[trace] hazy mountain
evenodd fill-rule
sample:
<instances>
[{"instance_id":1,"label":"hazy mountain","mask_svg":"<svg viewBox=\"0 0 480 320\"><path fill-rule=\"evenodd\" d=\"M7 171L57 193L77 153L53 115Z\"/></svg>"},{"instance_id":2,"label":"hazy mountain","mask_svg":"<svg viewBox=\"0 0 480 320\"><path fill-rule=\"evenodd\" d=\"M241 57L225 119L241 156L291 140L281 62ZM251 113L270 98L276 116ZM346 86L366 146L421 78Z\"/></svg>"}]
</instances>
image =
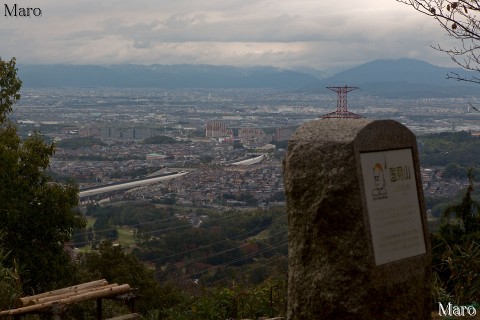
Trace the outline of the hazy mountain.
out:
<instances>
[{"instance_id":1,"label":"hazy mountain","mask_svg":"<svg viewBox=\"0 0 480 320\"><path fill-rule=\"evenodd\" d=\"M269 67L244 67L201 65L118 65L101 66L91 65L19 65L19 75L26 87L73 87L77 86L130 87L189 88L261 88L300 89L312 91L328 91L325 86L359 86L364 94L395 98L402 97L460 97L480 94L480 85L446 79L447 74L452 73L466 74L465 70L458 68L443 68L416 59L400 59L398 60L376 60L347 70L327 78L324 72L309 68L296 68L292 70Z\"/></svg>"},{"instance_id":2,"label":"hazy mountain","mask_svg":"<svg viewBox=\"0 0 480 320\"><path fill-rule=\"evenodd\" d=\"M448 85L449 81L445 78L450 71L461 71L461 69L439 67L420 60L410 59L405 58L396 60L387 60L383 59L374 61L360 65L339 73L329 78L328 81L337 82L334 84L340 84L348 81L358 83L382 83L397 82L442 85Z\"/></svg>"},{"instance_id":3,"label":"hazy mountain","mask_svg":"<svg viewBox=\"0 0 480 320\"><path fill-rule=\"evenodd\" d=\"M107 87L149 87L172 88L289 88L296 89L313 85L319 80L311 75L296 71L271 67L245 67L198 65L153 65L149 66L137 65L114 65L106 66L84 65L20 65L18 74L26 87L102 86Z\"/></svg>"},{"instance_id":4,"label":"hazy mountain","mask_svg":"<svg viewBox=\"0 0 480 320\"><path fill-rule=\"evenodd\" d=\"M370 62L347 70L339 73L322 81L322 86L341 86L345 85L358 86L367 94L389 97L458 97L468 95L480 95L480 85L470 83L462 81L461 82L446 78L448 74L455 73L462 75L469 75L473 74L460 68L448 68L436 66L420 60L410 59L388 60L383 59Z\"/></svg>"},{"instance_id":5,"label":"hazy mountain","mask_svg":"<svg viewBox=\"0 0 480 320\"><path fill-rule=\"evenodd\" d=\"M335 73L330 73L320 70L313 68L302 66L296 66L298 67L293 67L291 68L292 70L300 72L311 75L317 78L318 79L325 79L332 76Z\"/></svg>"}]
</instances>

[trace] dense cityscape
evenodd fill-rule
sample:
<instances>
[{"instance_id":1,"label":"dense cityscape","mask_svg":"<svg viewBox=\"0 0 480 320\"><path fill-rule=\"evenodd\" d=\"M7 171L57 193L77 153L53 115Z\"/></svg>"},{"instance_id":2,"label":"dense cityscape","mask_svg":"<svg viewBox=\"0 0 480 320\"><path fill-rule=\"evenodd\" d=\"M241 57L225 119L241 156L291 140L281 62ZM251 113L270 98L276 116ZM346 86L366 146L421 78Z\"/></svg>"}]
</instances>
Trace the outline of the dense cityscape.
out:
<instances>
[{"instance_id":1,"label":"dense cityscape","mask_svg":"<svg viewBox=\"0 0 480 320\"><path fill-rule=\"evenodd\" d=\"M54 88L48 89L25 89L12 117L18 123L20 134L27 135L36 131L57 144L57 151L51 162L51 169L56 176L73 178L79 183L80 189L124 181L174 169L188 171L187 176L160 184L144 186L119 193L103 195L109 197L136 199L174 199L178 204L223 208L244 206L263 207L273 204L280 204L284 202L281 162L286 142L299 125L335 109L337 96L332 92L310 93L297 91L248 89L178 90L144 89ZM474 133L480 130L480 114L469 108L468 102L476 103L478 98L460 99L389 99L365 96L360 91L350 94L349 109L364 117L375 119L394 119L406 125L420 136L425 133L464 130ZM464 186L465 181L442 179L442 168L421 167L426 195L453 196ZM235 162L265 154L261 160L251 165L235 165Z\"/></svg>"}]
</instances>

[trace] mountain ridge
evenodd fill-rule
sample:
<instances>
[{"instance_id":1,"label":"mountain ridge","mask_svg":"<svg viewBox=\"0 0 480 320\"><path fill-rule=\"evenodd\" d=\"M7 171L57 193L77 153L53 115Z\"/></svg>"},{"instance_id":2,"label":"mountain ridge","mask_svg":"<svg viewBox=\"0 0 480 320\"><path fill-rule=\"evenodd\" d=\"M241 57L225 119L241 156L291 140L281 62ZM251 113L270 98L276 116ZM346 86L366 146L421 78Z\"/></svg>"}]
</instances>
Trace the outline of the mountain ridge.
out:
<instances>
[{"instance_id":1,"label":"mountain ridge","mask_svg":"<svg viewBox=\"0 0 480 320\"><path fill-rule=\"evenodd\" d=\"M467 95L479 95L478 86L468 82L458 82L447 78L447 74L456 73L467 76L473 74L460 68L439 67L422 60L403 58L394 60L390 59L377 59L343 71L327 78L324 72L310 68L300 68L288 69L268 66L240 67L224 65L197 65L189 64L167 65L158 64L146 65L129 64L107 65L70 65L66 64L44 65L18 65L19 75L26 88L95 86L104 87L153 87L169 89L202 88L265 88L303 90L317 92L326 92L325 87L350 85L362 87L363 93L387 98L410 97L459 97Z\"/></svg>"},{"instance_id":2,"label":"mountain ridge","mask_svg":"<svg viewBox=\"0 0 480 320\"><path fill-rule=\"evenodd\" d=\"M156 64L147 66L143 65L126 64L102 66L92 65L71 65L58 64L54 65L20 65L18 74L26 87L91 86L120 87L157 87L169 89L178 88L274 88L282 89L291 88L298 88L309 85L318 81L314 76L291 70L272 67L244 67L201 65L164 65Z\"/></svg>"},{"instance_id":3,"label":"mountain ridge","mask_svg":"<svg viewBox=\"0 0 480 320\"><path fill-rule=\"evenodd\" d=\"M369 82L397 82L426 83L444 85L452 84L452 80L447 79L447 74L456 73L468 76L469 72L459 68L443 67L437 66L421 60L405 58L395 60L383 59L377 59L341 72L331 77L327 78L328 81L346 81L344 80L367 82L369 76L374 80Z\"/></svg>"}]
</instances>

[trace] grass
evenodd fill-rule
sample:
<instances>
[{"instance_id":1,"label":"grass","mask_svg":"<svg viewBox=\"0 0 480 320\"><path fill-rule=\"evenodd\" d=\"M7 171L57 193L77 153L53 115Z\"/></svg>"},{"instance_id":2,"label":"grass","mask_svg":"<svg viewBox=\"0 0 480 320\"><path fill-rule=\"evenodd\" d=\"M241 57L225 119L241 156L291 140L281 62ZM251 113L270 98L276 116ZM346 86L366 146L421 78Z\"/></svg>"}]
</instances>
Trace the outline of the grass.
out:
<instances>
[{"instance_id":1,"label":"grass","mask_svg":"<svg viewBox=\"0 0 480 320\"><path fill-rule=\"evenodd\" d=\"M87 217L87 223L86 228L88 229L89 227L93 227L93 226L95 223L97 219L97 218L90 216L91 217Z\"/></svg>"},{"instance_id":2,"label":"grass","mask_svg":"<svg viewBox=\"0 0 480 320\"><path fill-rule=\"evenodd\" d=\"M131 245L135 244L134 232L134 228L132 228L127 226L123 226L121 227L117 227L118 233L119 233L119 237L117 241L114 242L118 243L123 246L127 247Z\"/></svg>"},{"instance_id":3,"label":"grass","mask_svg":"<svg viewBox=\"0 0 480 320\"><path fill-rule=\"evenodd\" d=\"M92 245L86 245L86 246L78 248L78 251L81 253L87 253L92 251L91 246Z\"/></svg>"},{"instance_id":4,"label":"grass","mask_svg":"<svg viewBox=\"0 0 480 320\"><path fill-rule=\"evenodd\" d=\"M251 241L258 240L263 240L267 239L270 235L270 230L268 229L266 229L257 234L248 238L248 240L253 240Z\"/></svg>"},{"instance_id":5,"label":"grass","mask_svg":"<svg viewBox=\"0 0 480 320\"><path fill-rule=\"evenodd\" d=\"M119 235L118 240L114 242L117 243L125 247L135 244L134 232L134 228L133 228L126 226L117 227L116 228L118 231ZM86 228L93 227L96 221L96 217L87 217L87 223ZM82 252L90 252L91 250L91 245L89 245L79 249L81 253Z\"/></svg>"}]
</instances>

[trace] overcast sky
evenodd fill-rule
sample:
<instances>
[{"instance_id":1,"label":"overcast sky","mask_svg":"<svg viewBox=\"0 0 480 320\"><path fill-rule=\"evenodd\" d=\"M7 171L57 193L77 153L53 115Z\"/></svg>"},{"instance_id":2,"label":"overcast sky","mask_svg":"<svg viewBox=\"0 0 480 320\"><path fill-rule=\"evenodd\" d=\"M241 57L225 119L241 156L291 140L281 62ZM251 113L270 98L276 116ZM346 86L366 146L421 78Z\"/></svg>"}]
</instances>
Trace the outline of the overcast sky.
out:
<instances>
[{"instance_id":1,"label":"overcast sky","mask_svg":"<svg viewBox=\"0 0 480 320\"><path fill-rule=\"evenodd\" d=\"M2 3L0 37L0 54L3 59L15 56L19 64L50 63L103 64L129 63L140 64L175 64L179 63L239 65L268 65L280 67L305 66L325 70L350 67L381 58L418 58L437 65L452 65L448 57L434 50L429 46L446 41L443 30L431 19L394 0L154 0L19 0L12 2L8 0ZM21 18L5 17L5 4L11 9L16 2L19 7L39 7L42 11L42 17Z\"/></svg>"}]
</instances>

